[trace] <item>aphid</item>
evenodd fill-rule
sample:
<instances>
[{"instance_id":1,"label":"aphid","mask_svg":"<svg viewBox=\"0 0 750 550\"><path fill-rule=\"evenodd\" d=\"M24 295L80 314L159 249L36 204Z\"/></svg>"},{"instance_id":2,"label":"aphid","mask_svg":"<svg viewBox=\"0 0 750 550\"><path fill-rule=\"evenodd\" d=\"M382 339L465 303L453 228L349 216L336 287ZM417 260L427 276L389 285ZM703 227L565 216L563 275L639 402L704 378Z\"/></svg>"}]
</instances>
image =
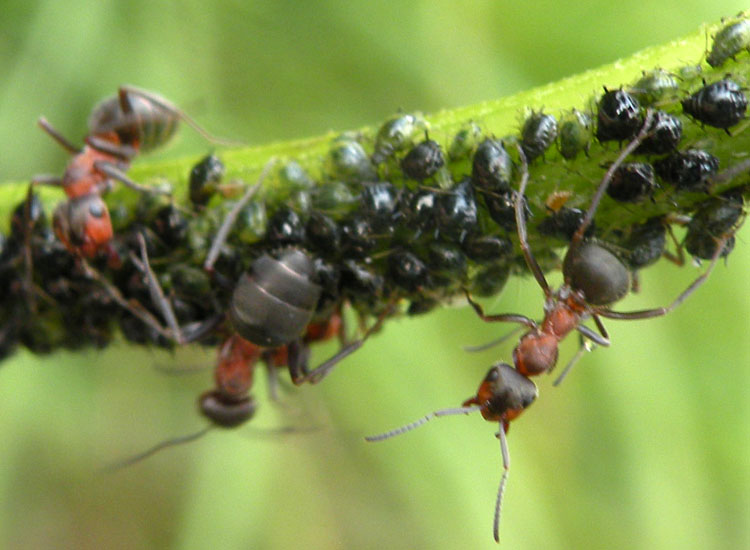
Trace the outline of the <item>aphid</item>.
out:
<instances>
[{"instance_id":1,"label":"aphid","mask_svg":"<svg viewBox=\"0 0 750 550\"><path fill-rule=\"evenodd\" d=\"M445 159L441 148L439 144L432 140L427 139L413 147L401 161L401 167L407 177L415 180L422 181L435 175L445 164Z\"/></svg>"},{"instance_id":2,"label":"aphid","mask_svg":"<svg viewBox=\"0 0 750 550\"><path fill-rule=\"evenodd\" d=\"M476 395L466 400L461 407L436 411L414 422L385 433L364 438L369 442L376 442L385 440L412 430L437 417L470 413L479 411L485 420L499 423L497 436L500 441L503 471L499 485L495 504L493 526L493 536L499 543L499 527L503 495L510 467L510 460L506 438L510 422L516 418L529 406L533 403L538 394L536 385L509 365L504 363L497 363L489 371L480 385Z\"/></svg>"},{"instance_id":3,"label":"aphid","mask_svg":"<svg viewBox=\"0 0 750 550\"><path fill-rule=\"evenodd\" d=\"M439 195L437 214L437 225L441 234L456 242L461 242L476 229L478 221L478 212L471 180L467 179L454 185L451 191Z\"/></svg>"},{"instance_id":4,"label":"aphid","mask_svg":"<svg viewBox=\"0 0 750 550\"><path fill-rule=\"evenodd\" d=\"M312 248L317 250L321 253L331 254L339 251L341 240L341 230L337 224L329 216L317 211L312 213L306 227L306 233L308 241Z\"/></svg>"},{"instance_id":5,"label":"aphid","mask_svg":"<svg viewBox=\"0 0 750 550\"><path fill-rule=\"evenodd\" d=\"M678 82L674 75L660 68L650 71L644 72L642 76L628 92L637 99L641 105L647 107L656 104L667 96L675 94L679 88Z\"/></svg>"},{"instance_id":6,"label":"aphid","mask_svg":"<svg viewBox=\"0 0 750 550\"><path fill-rule=\"evenodd\" d=\"M396 152L402 151L411 145L416 135L428 129L428 124L421 116L410 114L403 114L390 119L383 124L376 135L375 140L374 152L372 156L372 161L375 165L380 164Z\"/></svg>"},{"instance_id":7,"label":"aphid","mask_svg":"<svg viewBox=\"0 0 750 550\"><path fill-rule=\"evenodd\" d=\"M730 58L734 59L736 55L744 49L750 49L750 20L743 19L726 26L716 33L711 50L706 59L707 63L713 67L718 67L722 65Z\"/></svg>"},{"instance_id":8,"label":"aphid","mask_svg":"<svg viewBox=\"0 0 750 550\"><path fill-rule=\"evenodd\" d=\"M482 130L476 123L471 122L458 131L454 137L448 150L448 155L451 160L454 161L470 157L482 136Z\"/></svg>"},{"instance_id":9,"label":"aphid","mask_svg":"<svg viewBox=\"0 0 750 550\"><path fill-rule=\"evenodd\" d=\"M513 233L516 229L515 212L514 207L516 192L512 191L507 194L498 194L486 192L483 195L484 201L491 218L502 228L506 231ZM524 204L524 215L527 220L531 215L531 211L524 196L522 200Z\"/></svg>"},{"instance_id":10,"label":"aphid","mask_svg":"<svg viewBox=\"0 0 750 550\"><path fill-rule=\"evenodd\" d=\"M329 151L326 166L326 173L330 175L332 179L347 182L374 181L377 177L376 170L367 154L361 144L355 140L342 136L334 141Z\"/></svg>"},{"instance_id":11,"label":"aphid","mask_svg":"<svg viewBox=\"0 0 750 550\"><path fill-rule=\"evenodd\" d=\"M365 258L377 243L371 222L367 220L364 216L355 214L341 223L341 253L346 256L360 259Z\"/></svg>"},{"instance_id":12,"label":"aphid","mask_svg":"<svg viewBox=\"0 0 750 550\"><path fill-rule=\"evenodd\" d=\"M200 207L205 206L216 191L225 173L225 166L216 155L212 154L205 157L192 168L189 177L189 198L194 207Z\"/></svg>"},{"instance_id":13,"label":"aphid","mask_svg":"<svg viewBox=\"0 0 750 550\"><path fill-rule=\"evenodd\" d=\"M744 199L741 191L733 190L704 202L694 214L689 222L684 244L687 251L693 256L700 259L710 259L716 255L722 240L727 241L720 253L721 257L726 257L730 252L734 244L734 237L733 232L744 212Z\"/></svg>"},{"instance_id":14,"label":"aphid","mask_svg":"<svg viewBox=\"0 0 750 550\"><path fill-rule=\"evenodd\" d=\"M662 218L657 217L648 220L644 223L633 226L630 233L623 244L627 252L625 259L629 267L634 271L643 268L656 262L663 255L666 245L666 226Z\"/></svg>"},{"instance_id":15,"label":"aphid","mask_svg":"<svg viewBox=\"0 0 750 550\"><path fill-rule=\"evenodd\" d=\"M678 118L662 111L654 111L651 125L648 135L636 151L637 154L664 154L675 150L679 144L682 138L682 123Z\"/></svg>"},{"instance_id":16,"label":"aphid","mask_svg":"<svg viewBox=\"0 0 750 550\"><path fill-rule=\"evenodd\" d=\"M379 232L392 231L394 219L397 217L398 197L398 193L395 187L389 182L364 183L363 186L360 199L362 216L371 224L373 230Z\"/></svg>"},{"instance_id":17,"label":"aphid","mask_svg":"<svg viewBox=\"0 0 750 550\"><path fill-rule=\"evenodd\" d=\"M682 102L683 111L700 122L709 126L727 130L741 121L745 114L747 107L747 98L739 85L728 78L706 85Z\"/></svg>"},{"instance_id":18,"label":"aphid","mask_svg":"<svg viewBox=\"0 0 750 550\"><path fill-rule=\"evenodd\" d=\"M565 159L572 160L581 152L588 153L592 136L592 124L590 116L586 113L574 109L569 113L565 114L560 121L558 136L558 146L561 154Z\"/></svg>"},{"instance_id":19,"label":"aphid","mask_svg":"<svg viewBox=\"0 0 750 550\"><path fill-rule=\"evenodd\" d=\"M558 130L557 121L554 116L540 112L532 112L530 116L525 120L521 133L521 146L529 162L542 155L556 139Z\"/></svg>"},{"instance_id":20,"label":"aphid","mask_svg":"<svg viewBox=\"0 0 750 550\"><path fill-rule=\"evenodd\" d=\"M554 211L539 224L538 229L540 234L559 238L570 241L577 230L583 223L586 213L578 208L571 208L563 206L556 211ZM587 228L584 237L591 237L594 233L595 227L593 221Z\"/></svg>"},{"instance_id":21,"label":"aphid","mask_svg":"<svg viewBox=\"0 0 750 550\"><path fill-rule=\"evenodd\" d=\"M295 211L287 207L281 207L269 218L267 227L266 240L274 246L280 246L300 244L305 240L305 226L300 217Z\"/></svg>"},{"instance_id":22,"label":"aphid","mask_svg":"<svg viewBox=\"0 0 750 550\"><path fill-rule=\"evenodd\" d=\"M663 180L674 185L678 191L696 191L707 190L709 186L709 179L719 171L719 159L706 151L695 149L688 149L683 151L676 152L662 159L655 161L653 166L658 176Z\"/></svg>"},{"instance_id":23,"label":"aphid","mask_svg":"<svg viewBox=\"0 0 750 550\"><path fill-rule=\"evenodd\" d=\"M630 163L624 163L617 167L612 176L606 191L610 197L619 202L639 202L652 194L656 186L653 167L649 163L635 162Z\"/></svg>"},{"instance_id":24,"label":"aphid","mask_svg":"<svg viewBox=\"0 0 750 550\"><path fill-rule=\"evenodd\" d=\"M427 282L428 269L425 263L411 252L404 250L398 250L389 255L388 260L388 278L398 287L410 292L414 292L418 290Z\"/></svg>"},{"instance_id":25,"label":"aphid","mask_svg":"<svg viewBox=\"0 0 750 550\"><path fill-rule=\"evenodd\" d=\"M510 264L506 262L495 262L483 266L476 272L470 284L469 291L474 295L484 297L488 297L495 296L501 292L507 282L510 272Z\"/></svg>"},{"instance_id":26,"label":"aphid","mask_svg":"<svg viewBox=\"0 0 750 550\"><path fill-rule=\"evenodd\" d=\"M510 186L513 176L514 165L510 156L503 146L502 142L492 139L485 139L477 148L473 158L472 171L472 182L479 188L499 194L504 194L510 192Z\"/></svg>"},{"instance_id":27,"label":"aphid","mask_svg":"<svg viewBox=\"0 0 750 550\"><path fill-rule=\"evenodd\" d=\"M468 239L462 243L462 247L468 257L475 262L482 263L505 261L509 260L513 254L513 243L508 239L503 237L488 235L483 235Z\"/></svg>"},{"instance_id":28,"label":"aphid","mask_svg":"<svg viewBox=\"0 0 750 550\"><path fill-rule=\"evenodd\" d=\"M600 142L611 141L623 141L632 138L642 126L642 118L640 105L636 99L626 91L619 89L610 91L605 88L605 94L600 98L597 114L598 123L596 131L596 137Z\"/></svg>"}]
</instances>

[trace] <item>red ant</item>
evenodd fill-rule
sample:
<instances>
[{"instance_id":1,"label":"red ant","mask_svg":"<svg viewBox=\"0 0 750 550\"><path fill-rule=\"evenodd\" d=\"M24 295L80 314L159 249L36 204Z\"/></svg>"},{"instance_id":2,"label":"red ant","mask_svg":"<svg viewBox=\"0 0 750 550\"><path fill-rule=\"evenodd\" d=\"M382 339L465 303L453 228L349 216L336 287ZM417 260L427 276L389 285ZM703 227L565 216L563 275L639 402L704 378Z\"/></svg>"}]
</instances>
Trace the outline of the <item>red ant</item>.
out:
<instances>
[{"instance_id":1,"label":"red ant","mask_svg":"<svg viewBox=\"0 0 750 550\"><path fill-rule=\"evenodd\" d=\"M46 184L61 186L70 200L57 208L54 215L55 233L68 250L77 255L89 258L108 248L113 235L109 213L101 195L110 189L114 181L118 181L140 192L155 192L155 190L141 186L128 177L126 173L133 158L141 151L145 152L167 143L175 133L181 119L210 141L227 144L233 143L213 136L200 127L195 121L171 103L155 94L129 86L121 86L117 95L103 100L93 110L88 122L89 134L84 140L84 147L79 149L63 136L43 117L38 120L39 126L73 156L62 177L43 175L33 177L32 184Z\"/></svg>"},{"instance_id":2,"label":"red ant","mask_svg":"<svg viewBox=\"0 0 750 550\"><path fill-rule=\"evenodd\" d=\"M612 311L608 306L624 297L630 287L629 272L614 254L594 242L583 240L584 233L590 224L615 170L634 151L647 135L651 118L649 109L640 131L609 168L599 186L583 221L574 234L563 262L564 283L555 293L551 290L528 244L523 198L528 180L528 169L523 150L519 147L522 170L521 181L514 205L519 243L527 265L545 294L544 319L540 324L520 314L487 315L479 305L467 294L468 301L483 320L489 322L514 322L530 328L521 338L513 353L514 368L504 362L493 366L481 384L475 397L466 400L461 408L438 410L415 422L380 435L367 437L366 441L381 441L413 429L436 417L457 414L466 414L479 410L486 420L501 422L497 436L500 440L504 469L497 494L493 527L494 539L499 542L499 527L502 498L509 470L510 462L506 439L509 423L534 401L537 394L536 385L528 378L551 370L555 366L558 356L558 344L570 332L577 329L582 336L600 345L609 346L609 336L598 316L619 319L643 319L664 315L678 306L705 281L716 263L729 237L725 235L719 242L709 267L667 307L625 313ZM598 334L581 323L592 316L598 328ZM573 365L571 361L563 374Z\"/></svg>"}]
</instances>

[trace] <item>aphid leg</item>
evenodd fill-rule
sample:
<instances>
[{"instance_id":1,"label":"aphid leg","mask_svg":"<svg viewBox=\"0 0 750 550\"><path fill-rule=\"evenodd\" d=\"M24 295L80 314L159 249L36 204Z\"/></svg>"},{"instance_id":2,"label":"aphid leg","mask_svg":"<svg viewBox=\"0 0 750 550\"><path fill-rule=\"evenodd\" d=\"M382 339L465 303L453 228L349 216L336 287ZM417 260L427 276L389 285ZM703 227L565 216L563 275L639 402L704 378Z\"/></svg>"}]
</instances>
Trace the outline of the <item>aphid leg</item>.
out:
<instances>
[{"instance_id":1,"label":"aphid leg","mask_svg":"<svg viewBox=\"0 0 750 550\"><path fill-rule=\"evenodd\" d=\"M138 241L141 255L140 259L131 253L131 259L139 270L146 278L151 298L154 303L159 309L169 328L172 334L172 339L182 346L186 342L172 307L166 298L160 285L150 265L145 240L142 234L138 232Z\"/></svg>"},{"instance_id":2,"label":"aphid leg","mask_svg":"<svg viewBox=\"0 0 750 550\"><path fill-rule=\"evenodd\" d=\"M497 435L500 442L503 465L503 471L499 485L496 499L493 524L493 534L495 541L499 543L499 528L502 500L510 468L510 457L507 444L506 429L502 420Z\"/></svg>"},{"instance_id":3,"label":"aphid leg","mask_svg":"<svg viewBox=\"0 0 750 550\"><path fill-rule=\"evenodd\" d=\"M271 158L265 165L262 170L257 182L253 185L249 187L239 201L238 200L225 218L216 234L202 268L209 273L213 272L213 267L228 236L240 212L249 202L261 186L271 168L275 163L277 159Z\"/></svg>"},{"instance_id":4,"label":"aphid leg","mask_svg":"<svg viewBox=\"0 0 750 550\"><path fill-rule=\"evenodd\" d=\"M559 386L567 376L573 367L582 357L585 353L593 351L595 343L587 339L582 335L580 335L580 345L577 352L569 361L559 375L553 382L553 386Z\"/></svg>"},{"instance_id":5,"label":"aphid leg","mask_svg":"<svg viewBox=\"0 0 750 550\"><path fill-rule=\"evenodd\" d=\"M73 155L75 155L81 152L80 148L75 146L49 123L43 116L38 119L38 126L44 131L66 150Z\"/></svg>"},{"instance_id":6,"label":"aphid leg","mask_svg":"<svg viewBox=\"0 0 750 550\"><path fill-rule=\"evenodd\" d=\"M532 254L528 241L526 222L524 214L524 196L529 177L528 170L528 165L522 147L517 145L522 168L522 175L517 194L515 195L514 206L516 224L520 247L524 256L527 266L534 276L537 282L542 289L546 297L551 296L551 290L547 281L539 265Z\"/></svg>"},{"instance_id":7,"label":"aphid leg","mask_svg":"<svg viewBox=\"0 0 750 550\"><path fill-rule=\"evenodd\" d=\"M140 193L161 194L171 194L171 191L165 191L165 190L150 186L144 186L133 181L126 173L109 162L103 161L95 161L94 167L111 178L120 182L130 188Z\"/></svg>"},{"instance_id":8,"label":"aphid leg","mask_svg":"<svg viewBox=\"0 0 750 550\"><path fill-rule=\"evenodd\" d=\"M683 302L697 289L705 282L714 268L724 248L732 233L728 233L718 241L716 250L707 269L690 284L672 303L667 306L646 310L627 312L618 312L609 310L602 308L598 308L594 311L603 317L615 319L628 320L644 319L658 317L667 314L676 308Z\"/></svg>"},{"instance_id":9,"label":"aphid leg","mask_svg":"<svg viewBox=\"0 0 750 550\"><path fill-rule=\"evenodd\" d=\"M584 234L593 220L595 213L602 198L608 187L615 172L622 164L638 147L648 135L650 129L653 113L652 109L648 109L642 126L640 130L633 140L621 151L615 162L611 164L592 199L590 206L583 221L574 234L571 240L571 247L577 245L583 238Z\"/></svg>"},{"instance_id":10,"label":"aphid leg","mask_svg":"<svg viewBox=\"0 0 750 550\"><path fill-rule=\"evenodd\" d=\"M119 89L119 98L122 110L126 113L132 112L133 108L129 96L131 95L143 98L174 115L182 120L208 141L218 144L228 146L240 146L245 145L245 143L215 136L210 133L201 126L183 111L173 104L160 96L132 86L121 86Z\"/></svg>"},{"instance_id":11,"label":"aphid leg","mask_svg":"<svg viewBox=\"0 0 750 550\"><path fill-rule=\"evenodd\" d=\"M684 265L685 261L684 250L683 244L678 241L670 224L666 224L666 229L675 247L676 253L677 254L673 254L665 250L663 253L663 257L680 267Z\"/></svg>"},{"instance_id":12,"label":"aphid leg","mask_svg":"<svg viewBox=\"0 0 750 550\"><path fill-rule=\"evenodd\" d=\"M484 351L502 343L517 334L525 328L523 324L504 335L500 337L490 341L484 344L473 346L463 346L464 351L471 352L479 352Z\"/></svg>"},{"instance_id":13,"label":"aphid leg","mask_svg":"<svg viewBox=\"0 0 750 550\"><path fill-rule=\"evenodd\" d=\"M501 314L489 315L485 313L483 307L472 299L468 291L464 290L467 300L481 319L486 322L512 322L519 323L533 329L537 328L537 323L529 318L519 314Z\"/></svg>"},{"instance_id":14,"label":"aphid leg","mask_svg":"<svg viewBox=\"0 0 750 550\"><path fill-rule=\"evenodd\" d=\"M467 406L437 410L413 422L381 434L364 437L367 442L377 442L382 441L407 432L421 426L434 418L453 415L464 414L469 414L473 412L482 410L480 405Z\"/></svg>"},{"instance_id":15,"label":"aphid leg","mask_svg":"<svg viewBox=\"0 0 750 550\"><path fill-rule=\"evenodd\" d=\"M197 432L184 436L178 437L160 442L149 449L123 460L109 465L103 468L104 473L113 473L142 461L152 456L163 449L195 441L203 436L216 426L210 425Z\"/></svg>"}]
</instances>

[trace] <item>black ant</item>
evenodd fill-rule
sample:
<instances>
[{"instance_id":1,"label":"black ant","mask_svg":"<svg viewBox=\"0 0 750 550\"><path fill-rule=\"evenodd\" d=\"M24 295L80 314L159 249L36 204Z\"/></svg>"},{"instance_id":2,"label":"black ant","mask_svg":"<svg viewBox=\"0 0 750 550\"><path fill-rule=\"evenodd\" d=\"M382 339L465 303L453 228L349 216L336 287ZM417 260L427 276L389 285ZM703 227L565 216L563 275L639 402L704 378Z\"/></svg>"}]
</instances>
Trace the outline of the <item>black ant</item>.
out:
<instances>
[{"instance_id":1,"label":"black ant","mask_svg":"<svg viewBox=\"0 0 750 550\"><path fill-rule=\"evenodd\" d=\"M598 316L620 319L643 319L664 315L679 305L706 280L730 236L721 237L708 269L667 307L624 313L611 311L608 306L626 295L630 287L629 272L616 256L598 244L583 239L614 172L647 136L651 117L650 109L638 134L621 153L602 179L584 219L574 234L563 264L564 283L556 293L551 290L528 244L526 222L524 214L524 194L528 179L528 168L523 150L518 147L523 169L514 207L519 241L526 262L545 294L545 318L540 324L520 314L486 315L480 305L467 296L470 304L484 321L516 322L530 329L521 338L513 353L514 368L502 362L492 367L481 384L475 397L466 400L461 408L438 410L415 422L380 435L366 437L367 441L381 441L411 430L436 417L480 411L486 420L501 423L497 436L500 441L504 469L499 486L496 500L493 527L494 539L499 542L499 527L502 499L510 465L506 437L510 422L534 401L538 390L529 377L550 371L556 365L559 342L573 330L578 330L584 338L605 346L609 345L609 336ZM589 317L594 317L599 334L581 324ZM577 357L588 347L583 346ZM573 365L571 361L563 374Z\"/></svg>"}]
</instances>

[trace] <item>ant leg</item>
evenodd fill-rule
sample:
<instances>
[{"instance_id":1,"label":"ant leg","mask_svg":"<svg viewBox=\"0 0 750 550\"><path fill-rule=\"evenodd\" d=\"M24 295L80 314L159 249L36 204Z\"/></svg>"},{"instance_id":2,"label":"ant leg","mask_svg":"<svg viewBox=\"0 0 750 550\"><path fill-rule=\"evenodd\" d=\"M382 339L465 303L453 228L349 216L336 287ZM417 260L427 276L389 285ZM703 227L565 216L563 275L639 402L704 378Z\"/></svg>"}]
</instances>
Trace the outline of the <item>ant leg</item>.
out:
<instances>
[{"instance_id":1,"label":"ant leg","mask_svg":"<svg viewBox=\"0 0 750 550\"><path fill-rule=\"evenodd\" d=\"M53 138L56 142L73 155L79 154L82 150L80 148L75 146L49 123L44 117L40 117L37 122L40 128Z\"/></svg>"},{"instance_id":2,"label":"ant leg","mask_svg":"<svg viewBox=\"0 0 750 550\"><path fill-rule=\"evenodd\" d=\"M333 356L311 371L304 374L304 376L292 380L295 385L299 385L305 382L316 384L326 377L330 372L339 362L359 349L372 334L378 331L395 306L395 301L393 298L390 303L386 308L379 316L375 323L369 328L364 333L360 338L351 342L342 348Z\"/></svg>"},{"instance_id":3,"label":"ant leg","mask_svg":"<svg viewBox=\"0 0 750 550\"><path fill-rule=\"evenodd\" d=\"M589 208L583 221L574 234L571 240L571 247L577 245L582 239L585 232L593 220L596 211L601 200L609 185L614 173L642 142L648 135L650 128L652 119L653 111L648 109L642 126L639 132L631 142L625 147L612 165L610 166L600 184L592 200Z\"/></svg>"},{"instance_id":4,"label":"ant leg","mask_svg":"<svg viewBox=\"0 0 750 550\"><path fill-rule=\"evenodd\" d=\"M172 306L166 298L156 277L150 266L145 240L142 234L138 232L138 240L141 256L140 261L136 256L131 254L131 258L136 266L146 278L152 301L156 304L170 329L173 338L178 344L182 345L186 343Z\"/></svg>"},{"instance_id":5,"label":"ant leg","mask_svg":"<svg viewBox=\"0 0 750 550\"><path fill-rule=\"evenodd\" d=\"M580 334L593 342L604 347L609 347L611 342L608 337L608 335L604 337L601 336L584 325L580 325L575 328Z\"/></svg>"},{"instance_id":6,"label":"ant leg","mask_svg":"<svg viewBox=\"0 0 750 550\"><path fill-rule=\"evenodd\" d=\"M502 343L507 340L521 331L524 327L523 324L504 335L498 338L484 344L473 346L463 346L464 351L469 352L479 352L484 351Z\"/></svg>"},{"instance_id":7,"label":"ant leg","mask_svg":"<svg viewBox=\"0 0 750 550\"><path fill-rule=\"evenodd\" d=\"M38 184L42 185L59 186L63 186L63 178L57 176L46 174L32 176L31 183L33 186Z\"/></svg>"},{"instance_id":8,"label":"ant leg","mask_svg":"<svg viewBox=\"0 0 750 550\"><path fill-rule=\"evenodd\" d=\"M118 168L111 163L106 161L95 161L93 167L111 178L121 182L128 187L141 193L162 194L171 194L171 192L148 186L143 186L130 179L124 171Z\"/></svg>"},{"instance_id":9,"label":"ant leg","mask_svg":"<svg viewBox=\"0 0 750 550\"><path fill-rule=\"evenodd\" d=\"M105 139L95 136L89 136L85 138L85 142L91 147L101 152L107 153L117 157L125 161L129 161L137 155L137 149L131 146L120 144L114 144Z\"/></svg>"},{"instance_id":10,"label":"ant leg","mask_svg":"<svg viewBox=\"0 0 750 550\"><path fill-rule=\"evenodd\" d=\"M301 340L296 340L287 345L288 361L288 367L291 379L294 381L303 379L309 372L309 368L310 347Z\"/></svg>"},{"instance_id":11,"label":"ant leg","mask_svg":"<svg viewBox=\"0 0 750 550\"><path fill-rule=\"evenodd\" d=\"M175 105L163 98L150 92L131 86L121 86L119 89L119 96L122 109L127 113L133 110L132 104L129 97L130 94L142 98L163 109L182 120L208 141L218 144L228 146L241 146L246 144L241 142L215 136L210 133L201 126L193 119Z\"/></svg>"},{"instance_id":12,"label":"ant leg","mask_svg":"<svg viewBox=\"0 0 750 550\"><path fill-rule=\"evenodd\" d=\"M537 323L529 318L519 314L501 314L491 315L485 314L483 307L472 299L469 293L465 290L467 300L481 319L486 322L514 322L519 323L533 329L537 329Z\"/></svg>"},{"instance_id":13,"label":"ant leg","mask_svg":"<svg viewBox=\"0 0 750 550\"><path fill-rule=\"evenodd\" d=\"M110 297L119 305L168 340L174 340L173 334L162 326L157 319L136 300L128 301L122 294L117 287L111 283L94 268L88 264L85 259L81 258L79 260L84 273L87 277L100 283Z\"/></svg>"},{"instance_id":14,"label":"ant leg","mask_svg":"<svg viewBox=\"0 0 750 550\"><path fill-rule=\"evenodd\" d=\"M501 420L499 432L496 434L500 442L503 465L503 471L499 485L496 499L493 524L493 534L495 541L499 543L499 528L502 500L510 468L510 457L508 449L506 434L506 430Z\"/></svg>"},{"instance_id":15,"label":"ant leg","mask_svg":"<svg viewBox=\"0 0 750 550\"><path fill-rule=\"evenodd\" d=\"M580 345L577 353L573 356L553 383L553 387L560 385L572 369L572 368L581 358L585 353L593 351L595 344L580 335Z\"/></svg>"},{"instance_id":16,"label":"ant leg","mask_svg":"<svg viewBox=\"0 0 750 550\"><path fill-rule=\"evenodd\" d=\"M265 165L255 185L249 187L241 198L232 208L223 221L212 243L202 269L208 272L213 272L213 267L220 253L221 248L225 242L240 212L255 194L261 186L271 168L275 163L277 159L271 158Z\"/></svg>"},{"instance_id":17,"label":"ant leg","mask_svg":"<svg viewBox=\"0 0 750 550\"><path fill-rule=\"evenodd\" d=\"M515 217L520 247L527 265L529 269L542 289L546 297L550 297L551 291L548 283L539 265L535 259L528 244L527 229L524 214L524 196L529 177L526 157L520 145L517 146L522 166L522 176L518 191L515 197L514 204Z\"/></svg>"},{"instance_id":18,"label":"ant leg","mask_svg":"<svg viewBox=\"0 0 750 550\"><path fill-rule=\"evenodd\" d=\"M697 289L705 282L715 266L731 234L728 234L718 241L718 245L716 250L707 269L688 286L670 305L658 308L629 312L619 312L603 309L596 309L595 312L603 317L615 319L626 320L647 319L662 316L670 312L679 306L683 302Z\"/></svg>"}]
</instances>

